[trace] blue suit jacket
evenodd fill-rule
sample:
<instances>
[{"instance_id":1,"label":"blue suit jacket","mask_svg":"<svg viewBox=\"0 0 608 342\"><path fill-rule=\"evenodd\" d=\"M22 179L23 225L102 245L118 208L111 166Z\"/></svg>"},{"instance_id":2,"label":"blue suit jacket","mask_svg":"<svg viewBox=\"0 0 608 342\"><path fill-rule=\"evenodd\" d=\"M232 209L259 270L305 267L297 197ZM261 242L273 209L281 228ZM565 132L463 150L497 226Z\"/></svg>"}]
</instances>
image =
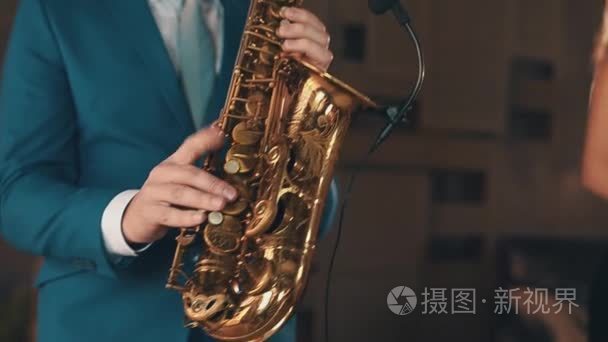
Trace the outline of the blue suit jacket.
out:
<instances>
[{"instance_id":1,"label":"blue suit jacket","mask_svg":"<svg viewBox=\"0 0 608 342\"><path fill-rule=\"evenodd\" d=\"M124 190L140 188L152 168L171 154L194 129L185 98L146 0L21 0L5 61L0 100L0 228L3 237L18 248L46 258L37 282L39 288L38 333L39 341L148 341L186 341L190 330L184 328L182 305L179 294L164 287L175 244L172 235L156 243L142 255L124 264L112 263L104 248L100 226L102 212L113 197ZM223 103L250 1L225 0L226 25L225 60L212 105L213 115L217 115ZM295 332L293 319L274 339L280 341L293 341Z\"/></svg>"}]
</instances>

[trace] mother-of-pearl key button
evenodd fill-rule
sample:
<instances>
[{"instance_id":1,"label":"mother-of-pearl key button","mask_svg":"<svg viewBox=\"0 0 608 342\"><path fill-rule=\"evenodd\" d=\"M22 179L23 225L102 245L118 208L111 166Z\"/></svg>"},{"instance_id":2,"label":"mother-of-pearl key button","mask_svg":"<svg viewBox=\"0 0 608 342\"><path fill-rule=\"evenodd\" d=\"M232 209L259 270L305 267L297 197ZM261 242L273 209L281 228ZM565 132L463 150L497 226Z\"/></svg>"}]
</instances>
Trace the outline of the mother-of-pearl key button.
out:
<instances>
[{"instance_id":1,"label":"mother-of-pearl key button","mask_svg":"<svg viewBox=\"0 0 608 342\"><path fill-rule=\"evenodd\" d=\"M224 170L229 174L237 174L240 169L240 165L238 161L233 159L231 159L226 162L224 166Z\"/></svg>"},{"instance_id":2,"label":"mother-of-pearl key button","mask_svg":"<svg viewBox=\"0 0 608 342\"><path fill-rule=\"evenodd\" d=\"M220 212L211 212L208 216L208 220L210 224L215 225L219 225L223 222L224 218L222 213Z\"/></svg>"}]
</instances>

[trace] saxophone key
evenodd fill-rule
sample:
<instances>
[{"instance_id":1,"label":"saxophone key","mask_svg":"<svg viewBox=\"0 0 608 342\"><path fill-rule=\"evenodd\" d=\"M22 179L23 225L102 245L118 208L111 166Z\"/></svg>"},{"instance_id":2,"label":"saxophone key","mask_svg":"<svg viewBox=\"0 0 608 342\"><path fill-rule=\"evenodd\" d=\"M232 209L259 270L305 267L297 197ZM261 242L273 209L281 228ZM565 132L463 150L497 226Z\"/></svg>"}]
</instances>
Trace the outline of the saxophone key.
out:
<instances>
[{"instance_id":1,"label":"saxophone key","mask_svg":"<svg viewBox=\"0 0 608 342\"><path fill-rule=\"evenodd\" d=\"M232 137L235 142L242 145L254 145L258 143L263 135L263 132L253 130L247 127L247 122L241 122L235 126L232 132Z\"/></svg>"},{"instance_id":2,"label":"saxophone key","mask_svg":"<svg viewBox=\"0 0 608 342\"><path fill-rule=\"evenodd\" d=\"M226 156L226 161L224 165L224 170L229 174L233 175L239 173L247 173L251 171L256 166L257 162L257 149L253 146L236 144L231 147Z\"/></svg>"},{"instance_id":3,"label":"saxophone key","mask_svg":"<svg viewBox=\"0 0 608 342\"><path fill-rule=\"evenodd\" d=\"M220 212L211 212L208 216L208 222L212 225L220 225L224 221L224 217L222 213Z\"/></svg>"},{"instance_id":4,"label":"saxophone key","mask_svg":"<svg viewBox=\"0 0 608 342\"><path fill-rule=\"evenodd\" d=\"M238 250L240 246L240 236L238 233L227 231L222 229L218 226L208 226L205 230L204 235L203 233L205 242L209 248L212 253L222 255L227 255L234 252Z\"/></svg>"},{"instance_id":5,"label":"saxophone key","mask_svg":"<svg viewBox=\"0 0 608 342\"><path fill-rule=\"evenodd\" d=\"M228 215L223 214L218 212L218 217L221 217L221 221L217 224L213 224L210 220L206 228L207 229L212 229L217 228L222 230L222 231L240 234L243 228L240 220L235 217Z\"/></svg>"},{"instance_id":6,"label":"saxophone key","mask_svg":"<svg viewBox=\"0 0 608 342\"><path fill-rule=\"evenodd\" d=\"M267 117L268 106L268 102L265 95L266 94L262 91L259 90L254 92L248 96L245 102L245 108L246 112L250 117L259 119L260 115L265 115L262 117Z\"/></svg>"},{"instance_id":7,"label":"saxophone key","mask_svg":"<svg viewBox=\"0 0 608 342\"><path fill-rule=\"evenodd\" d=\"M235 216L239 215L245 211L247 209L248 205L248 201L245 199L238 199L237 201L230 203L227 204L223 211L224 213L228 215Z\"/></svg>"},{"instance_id":8,"label":"saxophone key","mask_svg":"<svg viewBox=\"0 0 608 342\"><path fill-rule=\"evenodd\" d=\"M227 160L224 166L224 170L226 173L231 174L233 175L238 173L240 169L240 164L237 160L233 159L229 160Z\"/></svg>"}]
</instances>

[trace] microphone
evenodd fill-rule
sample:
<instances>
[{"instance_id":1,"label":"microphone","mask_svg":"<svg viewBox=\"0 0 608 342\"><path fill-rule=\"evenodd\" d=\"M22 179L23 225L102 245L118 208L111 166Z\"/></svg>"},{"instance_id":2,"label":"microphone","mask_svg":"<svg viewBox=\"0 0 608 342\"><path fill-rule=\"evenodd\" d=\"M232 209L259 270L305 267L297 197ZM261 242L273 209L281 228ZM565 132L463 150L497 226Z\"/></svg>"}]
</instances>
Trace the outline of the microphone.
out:
<instances>
[{"instance_id":1,"label":"microphone","mask_svg":"<svg viewBox=\"0 0 608 342\"><path fill-rule=\"evenodd\" d=\"M411 20L408 11L402 6L399 0L368 0L368 6L373 13L377 15L382 15L391 9L401 25L407 25Z\"/></svg>"},{"instance_id":2,"label":"microphone","mask_svg":"<svg viewBox=\"0 0 608 342\"><path fill-rule=\"evenodd\" d=\"M408 33L412 40L416 50L418 63L418 78L408 98L398 106L392 106L386 109L386 115L390 121L379 134L376 140L370 149L369 153L373 153L390 135L397 125L405 121L407 113L412 109L413 103L421 90L425 75L425 64L423 52L418 38L410 23L411 19L408 12L401 4L399 0L368 0L368 4L371 11L377 15L381 15L392 9L393 14L399 23Z\"/></svg>"},{"instance_id":3,"label":"microphone","mask_svg":"<svg viewBox=\"0 0 608 342\"><path fill-rule=\"evenodd\" d=\"M388 11L390 9L394 7L399 0L368 0L368 4L370 9L373 13L377 15L381 15Z\"/></svg>"}]
</instances>

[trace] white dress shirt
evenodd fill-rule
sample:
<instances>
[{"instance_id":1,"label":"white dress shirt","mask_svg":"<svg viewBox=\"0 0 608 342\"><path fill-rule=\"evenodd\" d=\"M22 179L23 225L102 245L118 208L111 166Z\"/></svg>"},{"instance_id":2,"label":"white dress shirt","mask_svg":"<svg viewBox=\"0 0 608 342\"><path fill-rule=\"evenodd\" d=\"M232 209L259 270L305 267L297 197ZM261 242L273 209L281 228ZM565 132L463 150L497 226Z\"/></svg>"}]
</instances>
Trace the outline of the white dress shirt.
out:
<instances>
[{"instance_id":1,"label":"white dress shirt","mask_svg":"<svg viewBox=\"0 0 608 342\"><path fill-rule=\"evenodd\" d=\"M122 220L124 212L130 202L139 190L127 190L117 195L106 207L102 216L101 227L105 246L110 255L117 256L133 257L146 248L135 251L127 242L122 232ZM183 0L148 0L152 12L170 57L179 75L180 69L177 57L177 46L179 21ZM224 10L220 0L200 0L203 10L203 16L212 35L215 47L215 69L218 74L222 66L224 31L223 33Z\"/></svg>"}]
</instances>

